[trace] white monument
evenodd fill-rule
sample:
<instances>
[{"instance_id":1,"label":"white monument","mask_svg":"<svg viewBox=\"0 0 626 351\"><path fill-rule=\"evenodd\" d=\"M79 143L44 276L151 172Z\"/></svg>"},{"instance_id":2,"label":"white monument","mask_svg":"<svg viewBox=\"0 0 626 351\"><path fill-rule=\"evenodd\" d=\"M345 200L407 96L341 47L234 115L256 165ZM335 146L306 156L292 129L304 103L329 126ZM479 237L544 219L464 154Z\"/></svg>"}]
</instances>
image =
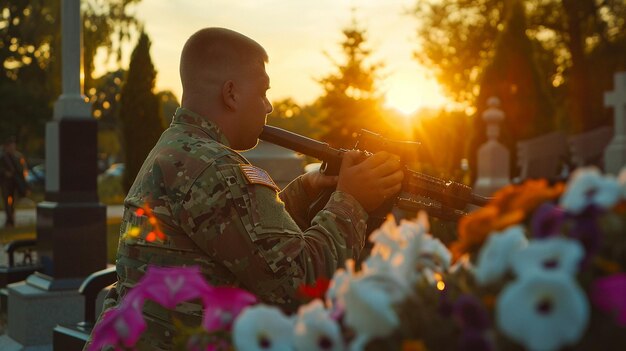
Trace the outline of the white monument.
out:
<instances>
[{"instance_id":1,"label":"white monument","mask_svg":"<svg viewBox=\"0 0 626 351\"><path fill-rule=\"evenodd\" d=\"M490 97L487 102L488 108L483 112L482 117L487 125L487 142L482 145L478 150L477 171L477 179L473 190L478 194L484 196L490 196L497 190L509 184L510 182L510 155L505 146L498 142L500 131L499 123L503 120L505 116L503 111L499 109L500 102L497 97Z\"/></svg>"},{"instance_id":2,"label":"white monument","mask_svg":"<svg viewBox=\"0 0 626 351\"><path fill-rule=\"evenodd\" d=\"M605 92L604 99L604 103L605 107L612 107L614 110L614 135L610 143L604 153L604 168L607 173L617 175L622 167L626 165L626 72L617 72L614 77L614 91L610 92Z\"/></svg>"}]
</instances>

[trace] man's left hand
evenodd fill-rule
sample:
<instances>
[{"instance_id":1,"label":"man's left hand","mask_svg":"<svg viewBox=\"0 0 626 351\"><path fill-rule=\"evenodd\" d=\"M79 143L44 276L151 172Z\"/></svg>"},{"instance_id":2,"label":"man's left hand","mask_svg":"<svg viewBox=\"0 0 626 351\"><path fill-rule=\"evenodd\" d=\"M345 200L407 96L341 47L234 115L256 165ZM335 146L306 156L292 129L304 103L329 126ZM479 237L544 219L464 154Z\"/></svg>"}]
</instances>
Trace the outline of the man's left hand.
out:
<instances>
[{"instance_id":1,"label":"man's left hand","mask_svg":"<svg viewBox=\"0 0 626 351\"><path fill-rule=\"evenodd\" d=\"M324 188L335 187L337 184L338 176L328 176L321 173L317 170L313 170L304 174L302 178L304 190L306 191L307 195L310 199L315 199L320 193Z\"/></svg>"}]
</instances>

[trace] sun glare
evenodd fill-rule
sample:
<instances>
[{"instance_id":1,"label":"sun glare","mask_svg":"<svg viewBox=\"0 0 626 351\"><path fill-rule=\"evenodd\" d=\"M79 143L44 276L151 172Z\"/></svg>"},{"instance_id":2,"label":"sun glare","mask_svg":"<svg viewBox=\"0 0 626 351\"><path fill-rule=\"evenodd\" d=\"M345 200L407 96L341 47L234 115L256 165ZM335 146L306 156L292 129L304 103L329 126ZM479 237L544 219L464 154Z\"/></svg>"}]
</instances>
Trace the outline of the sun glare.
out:
<instances>
[{"instance_id":1,"label":"sun glare","mask_svg":"<svg viewBox=\"0 0 626 351\"><path fill-rule=\"evenodd\" d=\"M407 118L411 118L415 113L421 109L426 108L438 109L443 107L448 101L442 93L438 83L434 80L421 78L416 75L397 74L388 78L388 87L385 99L385 105L400 112Z\"/></svg>"}]
</instances>

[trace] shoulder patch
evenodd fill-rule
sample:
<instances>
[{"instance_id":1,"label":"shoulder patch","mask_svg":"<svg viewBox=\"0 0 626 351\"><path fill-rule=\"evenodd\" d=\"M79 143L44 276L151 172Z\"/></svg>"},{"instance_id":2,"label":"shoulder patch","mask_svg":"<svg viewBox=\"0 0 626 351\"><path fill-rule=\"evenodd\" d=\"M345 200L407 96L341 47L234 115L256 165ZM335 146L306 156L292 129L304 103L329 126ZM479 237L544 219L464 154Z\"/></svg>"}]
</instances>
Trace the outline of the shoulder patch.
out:
<instances>
[{"instance_id":1,"label":"shoulder patch","mask_svg":"<svg viewBox=\"0 0 626 351\"><path fill-rule=\"evenodd\" d=\"M265 170L249 164L240 164L239 166L244 175L250 184L259 184L267 186L279 192L280 192L280 188L277 186L269 175Z\"/></svg>"}]
</instances>

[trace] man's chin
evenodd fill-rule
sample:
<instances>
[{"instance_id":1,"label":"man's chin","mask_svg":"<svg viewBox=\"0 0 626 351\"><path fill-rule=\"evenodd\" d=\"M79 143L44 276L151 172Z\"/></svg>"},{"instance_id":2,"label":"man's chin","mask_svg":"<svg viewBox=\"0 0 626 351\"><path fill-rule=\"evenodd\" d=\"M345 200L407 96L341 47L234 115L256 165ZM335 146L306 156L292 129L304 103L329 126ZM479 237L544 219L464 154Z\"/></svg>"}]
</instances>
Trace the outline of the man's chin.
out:
<instances>
[{"instance_id":1,"label":"man's chin","mask_svg":"<svg viewBox=\"0 0 626 351\"><path fill-rule=\"evenodd\" d=\"M250 143L249 145L244 145L236 149L238 151L247 151L255 147L258 143L259 139L256 139L254 143Z\"/></svg>"}]
</instances>

